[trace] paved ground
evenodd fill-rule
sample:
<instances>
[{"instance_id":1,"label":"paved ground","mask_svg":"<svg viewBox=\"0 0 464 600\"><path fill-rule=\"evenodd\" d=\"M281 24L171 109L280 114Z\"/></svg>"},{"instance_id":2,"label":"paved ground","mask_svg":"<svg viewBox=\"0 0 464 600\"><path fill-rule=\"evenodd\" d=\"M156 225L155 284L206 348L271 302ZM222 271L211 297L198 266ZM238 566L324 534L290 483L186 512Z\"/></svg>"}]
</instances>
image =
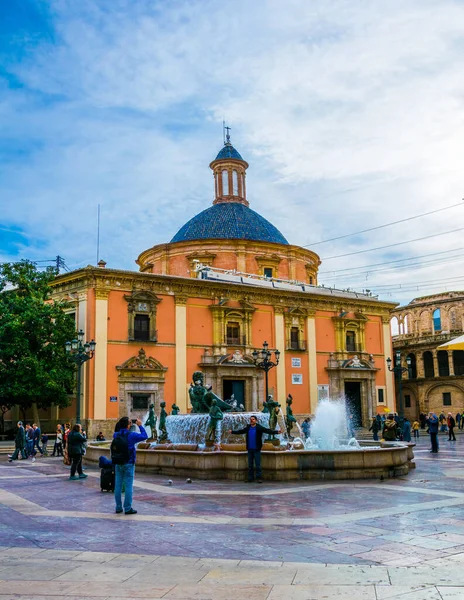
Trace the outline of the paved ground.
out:
<instances>
[{"instance_id":1,"label":"paved ground","mask_svg":"<svg viewBox=\"0 0 464 600\"><path fill-rule=\"evenodd\" d=\"M464 439L449 443L442 436L439 455L428 454L428 438L422 437L416 449L417 469L402 479L383 481L249 484L176 480L170 488L165 477L138 475L133 506L140 511L135 516L115 515L112 494L100 493L97 470L87 468L88 480L68 481L68 471L57 458L39 458L34 465L27 460L8 464L5 457L0 457L0 600L18 599L163 598L170 600L314 600L334 598L364 600L431 600L464 599Z\"/></svg>"}]
</instances>

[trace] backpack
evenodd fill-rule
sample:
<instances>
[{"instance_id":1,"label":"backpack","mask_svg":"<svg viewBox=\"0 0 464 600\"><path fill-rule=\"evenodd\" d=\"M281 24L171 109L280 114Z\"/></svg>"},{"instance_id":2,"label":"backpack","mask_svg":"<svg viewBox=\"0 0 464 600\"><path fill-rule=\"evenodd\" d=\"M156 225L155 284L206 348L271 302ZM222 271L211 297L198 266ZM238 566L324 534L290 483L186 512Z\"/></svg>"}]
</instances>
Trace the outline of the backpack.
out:
<instances>
[{"instance_id":1,"label":"backpack","mask_svg":"<svg viewBox=\"0 0 464 600\"><path fill-rule=\"evenodd\" d=\"M117 465L121 465L129 463L130 457L127 435L123 435L119 434L113 439L110 447L112 464Z\"/></svg>"}]
</instances>

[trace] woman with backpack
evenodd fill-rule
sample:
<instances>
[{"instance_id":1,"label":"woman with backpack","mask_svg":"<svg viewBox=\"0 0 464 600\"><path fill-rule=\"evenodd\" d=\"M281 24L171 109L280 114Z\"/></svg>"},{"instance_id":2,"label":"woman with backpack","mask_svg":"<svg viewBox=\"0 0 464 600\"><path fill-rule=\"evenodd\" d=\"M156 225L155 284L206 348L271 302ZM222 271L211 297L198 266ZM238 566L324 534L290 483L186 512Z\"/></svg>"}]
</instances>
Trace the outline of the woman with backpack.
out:
<instances>
[{"instance_id":1,"label":"woman with backpack","mask_svg":"<svg viewBox=\"0 0 464 600\"><path fill-rule=\"evenodd\" d=\"M67 449L68 455L71 460L70 480L75 480L87 478L87 475L83 473L82 466L82 457L85 453L85 445L87 441L85 434L82 430L82 426L79 424L75 424L67 439ZM78 476L75 475L77 470Z\"/></svg>"}]
</instances>

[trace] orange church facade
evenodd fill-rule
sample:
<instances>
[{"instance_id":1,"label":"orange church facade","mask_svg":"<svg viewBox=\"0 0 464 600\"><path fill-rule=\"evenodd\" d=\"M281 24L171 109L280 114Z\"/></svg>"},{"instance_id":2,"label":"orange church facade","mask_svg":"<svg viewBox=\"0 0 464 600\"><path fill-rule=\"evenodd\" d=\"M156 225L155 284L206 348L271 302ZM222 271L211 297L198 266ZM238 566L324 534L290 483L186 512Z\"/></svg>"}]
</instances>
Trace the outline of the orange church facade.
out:
<instances>
[{"instance_id":1,"label":"orange church facade","mask_svg":"<svg viewBox=\"0 0 464 600\"><path fill-rule=\"evenodd\" d=\"M264 373L253 364L252 351L261 348L264 341L281 352L279 365L269 372L269 391L284 406L287 395L292 394L294 413L301 416L314 413L319 400L347 396L360 425L387 408L394 409L394 391L392 375L386 369L386 358L391 355L390 314L393 305L363 294L333 290L318 285L319 256L312 251L290 244L272 224L250 209L246 194L246 163L228 140L210 166L214 174L215 198L212 206L186 223L169 243L157 245L141 253L137 260L139 272L107 268L104 262L58 276L54 283L54 296L68 302L68 311L74 315L77 329L83 329L86 339L97 341L95 356L83 366L82 416L91 435L100 430L110 431L120 415L142 416L153 401L157 410L161 401L166 401L168 408L175 402L183 412L189 411L188 388L194 371L201 370L216 394L225 399L235 396L249 410L261 410L264 397ZM71 419L75 413L75 397L72 405L60 413L60 420Z\"/></svg>"}]
</instances>

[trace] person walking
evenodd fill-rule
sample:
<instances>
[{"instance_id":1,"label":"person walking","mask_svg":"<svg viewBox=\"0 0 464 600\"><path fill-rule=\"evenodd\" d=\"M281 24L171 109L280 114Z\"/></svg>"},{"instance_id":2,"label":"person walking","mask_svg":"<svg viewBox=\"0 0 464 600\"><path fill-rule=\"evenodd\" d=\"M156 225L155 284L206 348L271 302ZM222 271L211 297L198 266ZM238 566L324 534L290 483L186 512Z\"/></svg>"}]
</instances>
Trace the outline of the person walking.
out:
<instances>
[{"instance_id":1,"label":"person walking","mask_svg":"<svg viewBox=\"0 0 464 600\"><path fill-rule=\"evenodd\" d=\"M18 459L19 454L21 454L22 459L27 459L26 450L26 439L25 432L22 421L18 421L17 425L17 429L15 437L15 450L12 455L8 455L9 459L8 462L12 462Z\"/></svg>"},{"instance_id":2,"label":"person walking","mask_svg":"<svg viewBox=\"0 0 464 600\"><path fill-rule=\"evenodd\" d=\"M115 488L114 493L116 506L115 511L118 515L123 512L127 515L138 513L132 508L133 492L133 486L136 457L136 451L135 444L148 438L148 435L145 430L140 419L135 420L140 432L130 431L131 426L131 422L128 417L124 417L117 423L111 446L111 456L113 465L115 465ZM124 507L122 500L122 491L123 485L125 489L124 502Z\"/></svg>"},{"instance_id":3,"label":"person walking","mask_svg":"<svg viewBox=\"0 0 464 600\"><path fill-rule=\"evenodd\" d=\"M404 418L403 429L403 433L402 431L403 437L403 441L407 442L411 442L411 424L408 418Z\"/></svg>"},{"instance_id":4,"label":"person walking","mask_svg":"<svg viewBox=\"0 0 464 600\"><path fill-rule=\"evenodd\" d=\"M301 427L301 428L306 439L309 437L310 437L311 423L311 419L312 418L308 417L302 422Z\"/></svg>"},{"instance_id":5,"label":"person walking","mask_svg":"<svg viewBox=\"0 0 464 600\"><path fill-rule=\"evenodd\" d=\"M412 429L414 437L415 440L419 438L420 426L420 425L419 421L416 420L413 422Z\"/></svg>"},{"instance_id":6,"label":"person walking","mask_svg":"<svg viewBox=\"0 0 464 600\"><path fill-rule=\"evenodd\" d=\"M272 435L277 435L281 433L280 430L275 430L266 428L259 424L258 424L256 416L252 415L250 418L250 423L241 429L228 431L230 434L239 435L246 434L246 446L248 454L248 482L254 481L255 477L255 466L256 468L256 479L258 483L262 483L261 452L263 442L261 437L265 434Z\"/></svg>"},{"instance_id":7,"label":"person walking","mask_svg":"<svg viewBox=\"0 0 464 600\"><path fill-rule=\"evenodd\" d=\"M34 430L31 426L30 424L26 424L25 428L26 442L26 451L27 455L32 457L32 462L36 461L35 460L34 439Z\"/></svg>"},{"instance_id":8,"label":"person walking","mask_svg":"<svg viewBox=\"0 0 464 600\"><path fill-rule=\"evenodd\" d=\"M70 480L86 479L88 475L83 473L82 464L82 457L85 453L85 446L87 439L80 424L75 424L68 436L67 443L68 455L71 460ZM78 475L75 475L77 471Z\"/></svg>"},{"instance_id":9,"label":"person walking","mask_svg":"<svg viewBox=\"0 0 464 600\"><path fill-rule=\"evenodd\" d=\"M373 416L371 426L369 427L369 431L372 431L373 435L373 439L374 441L378 441L378 433L380 430L379 424L377 418Z\"/></svg>"},{"instance_id":10,"label":"person walking","mask_svg":"<svg viewBox=\"0 0 464 600\"><path fill-rule=\"evenodd\" d=\"M461 417L461 413L458 411L455 418L458 428L459 429L460 429Z\"/></svg>"},{"instance_id":11,"label":"person walking","mask_svg":"<svg viewBox=\"0 0 464 600\"><path fill-rule=\"evenodd\" d=\"M63 456L63 434L62 429L60 425L58 425L56 431L56 436L52 456Z\"/></svg>"},{"instance_id":12,"label":"person walking","mask_svg":"<svg viewBox=\"0 0 464 600\"><path fill-rule=\"evenodd\" d=\"M396 441L397 437L397 424L394 418L394 414L389 414L383 426L382 436L385 441Z\"/></svg>"},{"instance_id":13,"label":"person walking","mask_svg":"<svg viewBox=\"0 0 464 600\"><path fill-rule=\"evenodd\" d=\"M431 442L431 453L438 453L438 438L437 440L439 425L439 420L436 414L430 411L427 419L426 419L430 436Z\"/></svg>"},{"instance_id":14,"label":"person walking","mask_svg":"<svg viewBox=\"0 0 464 600\"><path fill-rule=\"evenodd\" d=\"M448 414L447 420L448 430L449 434L448 441L456 441L456 439L454 431L455 425L456 427L456 422L450 411Z\"/></svg>"},{"instance_id":15,"label":"person walking","mask_svg":"<svg viewBox=\"0 0 464 600\"><path fill-rule=\"evenodd\" d=\"M41 455L43 455L43 451L41 447L40 446L39 442L41 438L41 431L40 427L38 427L36 423L33 423L32 427L34 431L33 446L33 448L34 452L36 447L38 451L39 451Z\"/></svg>"}]
</instances>

